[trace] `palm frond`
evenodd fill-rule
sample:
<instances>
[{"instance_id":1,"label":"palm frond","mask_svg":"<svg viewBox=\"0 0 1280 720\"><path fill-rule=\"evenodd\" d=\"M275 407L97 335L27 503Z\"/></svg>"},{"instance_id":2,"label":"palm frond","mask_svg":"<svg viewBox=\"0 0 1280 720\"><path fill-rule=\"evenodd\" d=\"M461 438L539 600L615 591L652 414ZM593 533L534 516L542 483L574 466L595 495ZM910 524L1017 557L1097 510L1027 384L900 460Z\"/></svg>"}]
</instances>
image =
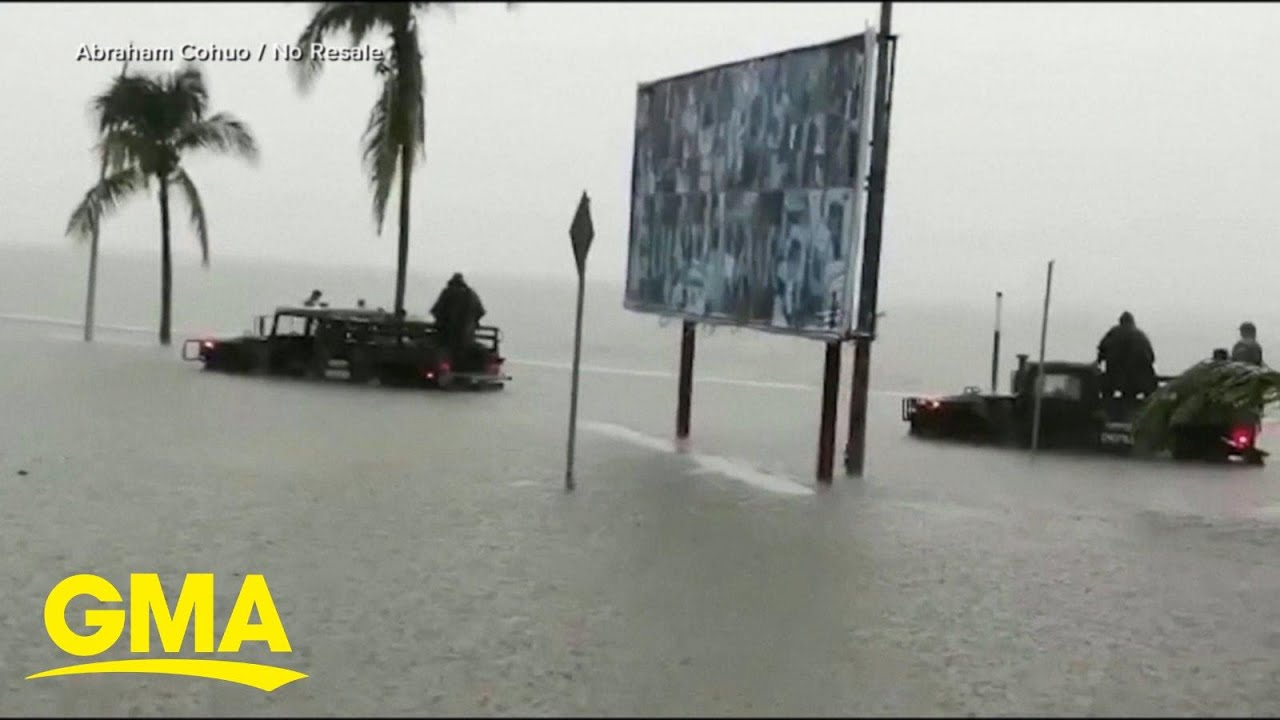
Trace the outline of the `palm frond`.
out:
<instances>
[{"instance_id":1,"label":"palm frond","mask_svg":"<svg viewBox=\"0 0 1280 720\"><path fill-rule=\"evenodd\" d=\"M130 126L119 126L106 131L99 142L98 147L105 169L110 172L118 172L130 166L138 166L147 174L157 173L162 163L163 146L142 134L137 128Z\"/></svg>"},{"instance_id":2,"label":"palm frond","mask_svg":"<svg viewBox=\"0 0 1280 720\"><path fill-rule=\"evenodd\" d=\"M423 71L422 57L416 27L406 32L404 46L411 55L402 65L397 63L401 82L401 95L405 100L405 105L402 110L407 124L403 142L419 152L425 147L425 75Z\"/></svg>"},{"instance_id":3,"label":"palm frond","mask_svg":"<svg viewBox=\"0 0 1280 720\"><path fill-rule=\"evenodd\" d=\"M369 180L374 192L373 211L379 235L382 231L387 204L391 189L395 181L400 145L395 136L394 125L399 107L397 78L389 74L384 81L382 93L372 109L364 138L364 158L369 174Z\"/></svg>"},{"instance_id":4,"label":"palm frond","mask_svg":"<svg viewBox=\"0 0 1280 720\"><path fill-rule=\"evenodd\" d=\"M380 24L389 24L391 7L400 3L360 2L326 2L321 4L296 41L296 45L302 52L302 60L291 64L297 84L304 92L310 88L316 77L323 68L323 61L312 59L310 49L312 45L322 43L331 35L345 30L349 34L352 46L360 44L369 33Z\"/></svg>"},{"instance_id":5,"label":"palm frond","mask_svg":"<svg viewBox=\"0 0 1280 720\"><path fill-rule=\"evenodd\" d=\"M227 113L217 113L209 118L185 125L179 130L173 146L179 151L194 149L209 149L222 153L234 153L252 162L258 158L258 148L256 140L246 124Z\"/></svg>"},{"instance_id":6,"label":"palm frond","mask_svg":"<svg viewBox=\"0 0 1280 720\"><path fill-rule=\"evenodd\" d=\"M165 107L175 115L170 119L169 126L175 129L184 125L202 120L207 109L209 92L202 71L197 65L187 64L165 78Z\"/></svg>"},{"instance_id":7,"label":"palm frond","mask_svg":"<svg viewBox=\"0 0 1280 720\"><path fill-rule=\"evenodd\" d=\"M91 188L70 215L65 234L83 240L90 238L100 226L101 219L112 212L130 195L148 185L148 177L137 166L125 169L104 178Z\"/></svg>"},{"instance_id":8,"label":"palm frond","mask_svg":"<svg viewBox=\"0 0 1280 720\"><path fill-rule=\"evenodd\" d=\"M1173 429L1179 425L1221 422L1237 413L1259 411L1269 405L1280 401L1280 372L1246 363L1227 361L1206 361L1193 366L1153 393L1136 415L1133 428L1135 443L1139 448L1148 451L1157 451L1169 448Z\"/></svg>"},{"instance_id":9,"label":"palm frond","mask_svg":"<svg viewBox=\"0 0 1280 720\"><path fill-rule=\"evenodd\" d=\"M91 108L97 119L98 128L100 132L127 125L138 125L146 110L155 104L156 98L162 94L162 87L153 79L142 75L122 76L116 78L105 92L95 97L91 103Z\"/></svg>"},{"instance_id":10,"label":"palm frond","mask_svg":"<svg viewBox=\"0 0 1280 720\"><path fill-rule=\"evenodd\" d=\"M182 191L187 201L190 211L190 221L193 229L195 230L202 254L202 266L209 267L209 244L207 220L200 196L194 183L184 169L180 169L172 176L173 180Z\"/></svg>"}]
</instances>

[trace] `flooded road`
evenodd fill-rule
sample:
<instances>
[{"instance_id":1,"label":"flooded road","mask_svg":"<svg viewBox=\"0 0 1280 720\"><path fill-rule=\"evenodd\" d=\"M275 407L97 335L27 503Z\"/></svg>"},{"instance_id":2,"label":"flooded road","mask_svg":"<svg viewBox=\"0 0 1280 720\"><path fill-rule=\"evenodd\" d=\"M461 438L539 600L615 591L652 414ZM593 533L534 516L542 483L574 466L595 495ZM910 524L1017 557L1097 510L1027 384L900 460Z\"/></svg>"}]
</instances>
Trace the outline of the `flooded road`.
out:
<instances>
[{"instance_id":1,"label":"flooded road","mask_svg":"<svg viewBox=\"0 0 1280 720\"><path fill-rule=\"evenodd\" d=\"M695 388L692 443L684 455L670 450L676 382L668 378L584 374L576 493L562 492L568 375L555 368L512 365L515 381L502 393L431 394L204 374L169 351L104 342L88 347L51 340L33 328L27 341L0 343L0 501L0 714L119 715L738 715L1274 714L1280 712L1280 476L1277 471L1041 455L915 441L906 437L893 397L874 398L868 477L819 488L812 481L819 396L808 390L708 382ZM100 574L124 589L130 573L159 572L171 597L187 572L215 572L220 629L245 573L264 573L292 645L292 654L274 657L251 642L238 659L285 665L310 675L273 693L207 680L123 675L25 680L26 675L73 661L53 646L41 622L44 597L61 578L81 572ZM127 657L127 635L108 658ZM1259 444L1280 448L1274 433ZM181 655L195 658L189 636Z\"/></svg>"}]
</instances>

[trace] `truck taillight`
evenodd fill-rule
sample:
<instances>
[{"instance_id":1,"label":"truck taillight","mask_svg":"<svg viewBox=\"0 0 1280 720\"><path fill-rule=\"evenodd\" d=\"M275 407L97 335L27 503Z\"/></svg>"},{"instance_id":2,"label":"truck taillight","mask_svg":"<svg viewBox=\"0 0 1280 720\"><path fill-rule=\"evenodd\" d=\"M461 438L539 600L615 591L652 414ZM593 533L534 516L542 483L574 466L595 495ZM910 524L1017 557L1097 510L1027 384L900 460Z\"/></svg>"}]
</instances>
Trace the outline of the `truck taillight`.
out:
<instances>
[{"instance_id":1,"label":"truck taillight","mask_svg":"<svg viewBox=\"0 0 1280 720\"><path fill-rule=\"evenodd\" d=\"M1253 428L1247 427L1239 427L1232 429L1227 439L1228 443L1234 448L1243 450L1252 447L1255 440L1255 433Z\"/></svg>"}]
</instances>

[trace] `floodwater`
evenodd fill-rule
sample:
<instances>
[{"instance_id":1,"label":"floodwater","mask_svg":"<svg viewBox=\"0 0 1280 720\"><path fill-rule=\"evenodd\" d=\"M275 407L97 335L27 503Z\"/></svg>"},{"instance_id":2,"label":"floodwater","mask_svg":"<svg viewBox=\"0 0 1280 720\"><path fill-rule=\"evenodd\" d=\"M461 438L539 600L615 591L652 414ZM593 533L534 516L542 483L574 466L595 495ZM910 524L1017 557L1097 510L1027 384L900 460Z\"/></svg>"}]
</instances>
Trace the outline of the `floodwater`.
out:
<instances>
[{"instance_id":1,"label":"floodwater","mask_svg":"<svg viewBox=\"0 0 1280 720\"><path fill-rule=\"evenodd\" d=\"M92 346L7 323L0 439L0 711L7 715L474 714L488 715L1081 714L1273 714L1279 711L1280 484L1273 469L1196 467L1019 453L921 442L905 437L891 396L874 400L869 477L819 489L811 479L813 444L798 432L817 410L816 392L700 383L695 389L694 441L683 455L669 450L673 380L585 373L575 493L562 491L568 374L551 368L512 366L516 379L504 392L434 394L208 374L160 349L104 339ZM125 587L129 573L158 572L167 583L201 570L216 573L220 618L225 617L244 573L264 573L293 647L284 660L253 649L246 658L278 662L311 676L270 693L208 680L106 675L24 681L25 675L68 663L42 629L43 597L65 575L90 571Z\"/></svg>"},{"instance_id":2,"label":"floodwater","mask_svg":"<svg viewBox=\"0 0 1280 720\"><path fill-rule=\"evenodd\" d=\"M620 372L589 354L582 382L576 492L563 492L569 373L512 342L514 381L501 393L431 393L204 373L142 335L104 331L92 346L77 341L76 329L0 320L0 715L1275 715L1280 704L1280 471L1013 452L908 439L893 395L873 396L868 475L821 488L812 480L819 395L810 387L758 377L739 383L721 366L695 385L692 439L680 452L671 445L676 380L660 371ZM43 602L51 587L71 573L95 573L126 589L129 573L159 572L172 598L186 572L215 572L219 631L246 573L264 573L293 649L276 657L250 642L239 659L285 665L310 676L271 693L210 680L124 674L24 680L30 674L76 661L53 646L42 624ZM127 657L127 634L104 658ZM79 601L68 614L74 628L88 603ZM1270 432L1261 446L1280 447Z\"/></svg>"}]
</instances>

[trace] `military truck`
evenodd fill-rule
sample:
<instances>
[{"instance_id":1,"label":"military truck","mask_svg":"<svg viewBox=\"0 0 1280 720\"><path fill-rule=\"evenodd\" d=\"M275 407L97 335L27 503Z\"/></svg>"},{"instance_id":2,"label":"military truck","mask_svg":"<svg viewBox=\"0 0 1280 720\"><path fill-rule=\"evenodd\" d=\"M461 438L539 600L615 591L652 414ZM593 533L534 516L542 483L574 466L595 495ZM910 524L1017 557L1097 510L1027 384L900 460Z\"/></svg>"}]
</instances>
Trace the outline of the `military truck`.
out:
<instances>
[{"instance_id":1,"label":"military truck","mask_svg":"<svg viewBox=\"0 0 1280 720\"><path fill-rule=\"evenodd\" d=\"M1044 363L1038 447L1131 453L1134 443L1132 422L1141 404L1124 401L1105 391L1101 370L1093 363L1054 361ZM985 393L976 387L967 387L962 394L940 397L908 397L903 400L902 419L909 423L909 433L915 436L964 440L976 443L1031 447L1034 428L1035 389L1040 367L1022 354L1012 375L1009 394ZM1236 460L1261 465L1266 454L1255 446L1261 420L1257 414L1241 413L1229 423L1216 422L1175 428L1171 455L1178 460ZM1158 384L1167 383L1172 378L1159 376Z\"/></svg>"},{"instance_id":2,"label":"military truck","mask_svg":"<svg viewBox=\"0 0 1280 720\"><path fill-rule=\"evenodd\" d=\"M367 383L375 379L382 385L395 386L502 388L511 378L503 370L505 359L500 353L501 331L493 326L478 326L471 346L453 352L445 345L435 324L417 316L400 316L380 310L280 307L271 315L257 316L252 330L234 339L200 338L187 340L183 347L183 360L202 362L206 370L234 373L278 375L321 379L336 374L352 383Z\"/></svg>"}]
</instances>

